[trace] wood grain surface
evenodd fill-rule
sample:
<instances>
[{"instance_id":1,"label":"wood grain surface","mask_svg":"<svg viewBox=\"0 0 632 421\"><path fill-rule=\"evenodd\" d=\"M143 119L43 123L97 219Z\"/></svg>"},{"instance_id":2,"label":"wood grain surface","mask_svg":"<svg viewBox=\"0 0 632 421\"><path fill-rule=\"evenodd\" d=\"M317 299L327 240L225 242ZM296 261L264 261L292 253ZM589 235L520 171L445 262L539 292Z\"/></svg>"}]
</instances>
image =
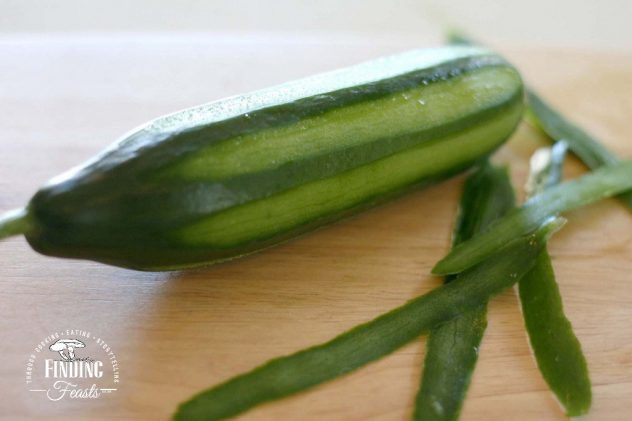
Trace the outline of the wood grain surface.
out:
<instances>
[{"instance_id":1,"label":"wood grain surface","mask_svg":"<svg viewBox=\"0 0 632 421\"><path fill-rule=\"evenodd\" d=\"M441 280L428 275L431 267L446 252L463 176L459 177L259 254L206 269L172 273L140 273L89 262L52 259L33 252L22 237L0 242L0 416L6 419L166 419L179 403L202 389L279 356L328 339L438 286ZM132 36L76 38L53 36L0 38L0 211L22 206L44 181L93 155L130 128L163 113L412 47L364 40L325 42L264 38ZM584 347L594 387L594 405L587 420L628 420L632 385L632 217L617 201L609 200L568 214L570 222L549 244L568 315ZM526 79L554 104L589 129L622 156L632 156L632 55L580 51L503 50L521 69ZM542 380L530 353L513 289L490 302L489 326L480 351L480 358L462 415L462 420L560 420L566 418ZM366 420L401 420L409 418L421 371L425 340L421 338L391 355L348 375L291 398L259 407L238 418L245 420ZM23 376L29 354L40 339L59 329L83 329L105 338L119 358L121 382L118 391L97 400L52 402L27 390ZM543 142L536 131L525 124L493 159L510 165L516 188L522 188L529 154ZM580 174L584 168L573 158L566 164L566 178Z\"/></svg>"}]
</instances>

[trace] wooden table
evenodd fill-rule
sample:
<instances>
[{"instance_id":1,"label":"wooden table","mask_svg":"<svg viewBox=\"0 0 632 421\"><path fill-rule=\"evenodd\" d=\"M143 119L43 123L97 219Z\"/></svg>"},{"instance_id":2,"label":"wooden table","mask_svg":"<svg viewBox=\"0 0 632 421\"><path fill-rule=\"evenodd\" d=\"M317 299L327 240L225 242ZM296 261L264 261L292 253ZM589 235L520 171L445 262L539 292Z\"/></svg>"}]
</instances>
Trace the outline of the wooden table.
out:
<instances>
[{"instance_id":1,"label":"wooden table","mask_svg":"<svg viewBox=\"0 0 632 421\"><path fill-rule=\"evenodd\" d=\"M198 391L277 356L319 343L439 285L440 280L429 276L430 267L446 252L462 177L458 177L362 215L253 256L202 270L173 273L140 273L89 262L54 259L35 254L21 237L0 243L0 416L10 419L43 417L57 419L163 419L172 414L177 404ZM128 36L73 38L64 35L7 37L0 39L0 210L20 207L45 180L93 155L125 131L153 117L189 106L415 46L393 45L375 40L346 39L323 41L260 36L229 37L219 34L204 36ZM570 224L552 240L550 247L567 311L587 357L594 388L594 405L589 420L628 420L632 385L632 217L612 199L568 214ZM632 55L609 53L502 49L545 96L623 156L632 156ZM559 420L565 418L539 374L530 353L514 291L508 291L491 302L488 328L480 353L480 358L461 419ZM425 340L421 338L386 358L335 381L288 399L261 407L244 414L242 420L408 419L419 380ZM121 381L116 392L97 400L53 402L29 392L24 380L25 365L36 342L58 329L84 329L107 340L119 358ZM522 188L529 154L544 142L532 128L524 125L494 159L511 165L516 187ZM566 177L578 176L583 168L572 158L566 167Z\"/></svg>"}]
</instances>

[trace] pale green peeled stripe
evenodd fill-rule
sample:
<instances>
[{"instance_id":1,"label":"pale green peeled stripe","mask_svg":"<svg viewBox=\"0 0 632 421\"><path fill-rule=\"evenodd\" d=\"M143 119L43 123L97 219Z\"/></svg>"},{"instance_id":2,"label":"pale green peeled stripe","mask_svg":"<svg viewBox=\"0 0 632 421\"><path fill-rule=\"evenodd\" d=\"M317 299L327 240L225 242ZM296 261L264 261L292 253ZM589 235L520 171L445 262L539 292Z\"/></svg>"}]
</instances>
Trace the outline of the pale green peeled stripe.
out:
<instances>
[{"instance_id":1,"label":"pale green peeled stripe","mask_svg":"<svg viewBox=\"0 0 632 421\"><path fill-rule=\"evenodd\" d=\"M312 182L276 195L230 209L181 229L177 234L179 240L191 245L206 245L218 247L227 247L247 241L266 237L308 222L315 217L346 209L379 195L446 171L471 161L473 156L481 156L495 145L498 139L510 132L522 109L522 104L518 104L499 117L451 137L436 140L332 177Z\"/></svg>"},{"instance_id":2,"label":"pale green peeled stripe","mask_svg":"<svg viewBox=\"0 0 632 421\"><path fill-rule=\"evenodd\" d=\"M434 274L442 275L458 273L482 261L504 247L508 242L517 237L527 234L535 229L547 218L554 215L584 206L628 190L632 188L632 161L623 161L615 165L602 167L577 179L557 185L530 199L524 205L492 224L488 230L453 248L448 255L438 262L433 269Z\"/></svg>"},{"instance_id":3,"label":"pale green peeled stripe","mask_svg":"<svg viewBox=\"0 0 632 421\"><path fill-rule=\"evenodd\" d=\"M517 74L510 68L492 67L473 70L455 78L431 83L382 98L334 109L323 114L305 119L290 125L262 130L255 133L236 137L211 145L169 169L169 173L188 179L219 180L279 167L286 163L331 151L343 150L350 147L419 132L454 121L499 103L499 92L513 93L517 82Z\"/></svg>"}]
</instances>

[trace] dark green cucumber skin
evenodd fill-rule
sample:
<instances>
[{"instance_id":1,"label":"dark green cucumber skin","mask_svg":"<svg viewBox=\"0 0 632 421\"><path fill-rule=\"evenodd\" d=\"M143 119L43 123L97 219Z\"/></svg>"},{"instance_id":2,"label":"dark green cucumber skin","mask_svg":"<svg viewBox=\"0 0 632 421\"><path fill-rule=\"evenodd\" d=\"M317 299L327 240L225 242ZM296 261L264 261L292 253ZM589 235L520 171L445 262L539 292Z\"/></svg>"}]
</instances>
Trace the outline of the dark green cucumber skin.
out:
<instances>
[{"instance_id":1,"label":"dark green cucumber skin","mask_svg":"<svg viewBox=\"0 0 632 421\"><path fill-rule=\"evenodd\" d=\"M500 66L511 68L505 61L493 54L468 56L393 77L253 110L234 117L210 123L165 130L138 130L82 167L39 190L27 207L34 229L25 236L33 248L43 254L61 257L88 259L139 270L168 270L211 263L232 258L259 250L388 200L416 187L431 184L463 171L484 156L473 156L469 161L447 171L419 180L383 195L373 197L337 213L323 215L292 229L227 248L208 247L183 243L171 234L178 229L215 213L260 199L367 164L420 143L463 131L517 106L522 106L523 94L521 85L503 102L424 133L399 139L385 139L369 148L352 147L342 153L337 152L315 158L309 162L298 161L272 170L238 176L228 180L210 181L171 179L157 176L162 170L212 144L241 135L299 122L305 118L350 105L373 100L427 84L459 77L477 69ZM509 132L488 153L507 139Z\"/></svg>"}]
</instances>

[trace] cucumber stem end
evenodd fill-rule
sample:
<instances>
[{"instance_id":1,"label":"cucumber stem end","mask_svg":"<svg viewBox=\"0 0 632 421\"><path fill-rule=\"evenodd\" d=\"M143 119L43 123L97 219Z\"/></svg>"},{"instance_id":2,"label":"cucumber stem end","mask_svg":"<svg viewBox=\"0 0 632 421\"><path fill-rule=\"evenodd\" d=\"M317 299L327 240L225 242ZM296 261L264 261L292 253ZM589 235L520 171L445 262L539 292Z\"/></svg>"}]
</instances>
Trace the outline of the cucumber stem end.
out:
<instances>
[{"instance_id":1,"label":"cucumber stem end","mask_svg":"<svg viewBox=\"0 0 632 421\"><path fill-rule=\"evenodd\" d=\"M30 215L26 208L19 208L0 215L0 240L9 237L22 234L25 234L31 231L33 226Z\"/></svg>"}]
</instances>

